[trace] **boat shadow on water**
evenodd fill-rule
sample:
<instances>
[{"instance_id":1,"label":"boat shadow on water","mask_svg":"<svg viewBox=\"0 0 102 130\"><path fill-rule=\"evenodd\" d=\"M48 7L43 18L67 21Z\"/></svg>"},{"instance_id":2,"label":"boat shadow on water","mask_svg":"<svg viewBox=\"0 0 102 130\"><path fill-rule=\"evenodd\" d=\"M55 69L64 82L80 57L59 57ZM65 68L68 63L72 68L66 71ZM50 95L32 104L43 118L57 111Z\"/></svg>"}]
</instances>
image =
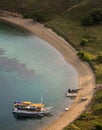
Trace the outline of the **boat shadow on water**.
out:
<instances>
[{"instance_id":1,"label":"boat shadow on water","mask_svg":"<svg viewBox=\"0 0 102 130\"><path fill-rule=\"evenodd\" d=\"M13 113L13 117L17 120L40 120L45 117L52 117L53 115L49 113L45 114L41 114L32 116L27 116L19 115L15 113Z\"/></svg>"}]
</instances>

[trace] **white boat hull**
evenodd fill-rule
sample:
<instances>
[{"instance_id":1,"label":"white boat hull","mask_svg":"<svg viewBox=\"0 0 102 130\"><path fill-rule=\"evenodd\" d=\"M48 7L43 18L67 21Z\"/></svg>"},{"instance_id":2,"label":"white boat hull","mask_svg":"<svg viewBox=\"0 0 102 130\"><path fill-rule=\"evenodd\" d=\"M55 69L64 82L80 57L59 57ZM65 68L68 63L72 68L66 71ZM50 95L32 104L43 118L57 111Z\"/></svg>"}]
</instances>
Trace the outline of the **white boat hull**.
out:
<instances>
[{"instance_id":1,"label":"white boat hull","mask_svg":"<svg viewBox=\"0 0 102 130\"><path fill-rule=\"evenodd\" d=\"M23 110L19 110L15 108L13 109L12 113L17 116L26 117L32 117L38 115L38 116L43 115L50 113L50 109L53 107L47 107L46 110L42 111L37 111L39 112L35 111L29 111Z\"/></svg>"},{"instance_id":2,"label":"white boat hull","mask_svg":"<svg viewBox=\"0 0 102 130\"><path fill-rule=\"evenodd\" d=\"M77 95L77 93L66 93L66 97L76 97Z\"/></svg>"}]
</instances>

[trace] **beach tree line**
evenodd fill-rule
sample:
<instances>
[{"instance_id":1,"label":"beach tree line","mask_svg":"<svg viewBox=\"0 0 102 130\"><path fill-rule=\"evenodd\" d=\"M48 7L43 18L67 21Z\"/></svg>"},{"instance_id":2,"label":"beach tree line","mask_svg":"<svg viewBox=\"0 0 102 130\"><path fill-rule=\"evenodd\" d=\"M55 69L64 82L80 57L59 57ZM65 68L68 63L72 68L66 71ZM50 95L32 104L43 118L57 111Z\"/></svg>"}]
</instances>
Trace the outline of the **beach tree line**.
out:
<instances>
[{"instance_id":1,"label":"beach tree line","mask_svg":"<svg viewBox=\"0 0 102 130\"><path fill-rule=\"evenodd\" d=\"M47 13L43 10L36 10L31 13L29 14L24 14L24 18L31 18L35 21L40 22L45 22L49 20L50 18L48 14L47 16Z\"/></svg>"}]
</instances>

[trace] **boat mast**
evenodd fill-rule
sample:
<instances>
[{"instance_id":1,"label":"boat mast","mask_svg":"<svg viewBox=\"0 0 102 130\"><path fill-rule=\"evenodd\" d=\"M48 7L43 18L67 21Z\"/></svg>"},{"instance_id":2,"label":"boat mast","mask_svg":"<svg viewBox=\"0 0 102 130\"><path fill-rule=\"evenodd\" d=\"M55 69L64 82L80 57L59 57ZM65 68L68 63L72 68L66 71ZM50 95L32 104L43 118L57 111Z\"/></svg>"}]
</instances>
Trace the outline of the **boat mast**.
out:
<instances>
[{"instance_id":1,"label":"boat mast","mask_svg":"<svg viewBox=\"0 0 102 130\"><path fill-rule=\"evenodd\" d=\"M41 93L41 104L43 104L43 97Z\"/></svg>"}]
</instances>

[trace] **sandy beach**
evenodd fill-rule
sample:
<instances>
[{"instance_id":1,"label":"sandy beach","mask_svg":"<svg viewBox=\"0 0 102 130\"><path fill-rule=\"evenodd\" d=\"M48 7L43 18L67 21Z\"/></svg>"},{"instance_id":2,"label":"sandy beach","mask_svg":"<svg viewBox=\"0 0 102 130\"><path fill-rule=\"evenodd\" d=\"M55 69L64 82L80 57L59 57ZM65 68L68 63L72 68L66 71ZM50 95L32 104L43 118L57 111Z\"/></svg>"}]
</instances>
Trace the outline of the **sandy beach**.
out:
<instances>
[{"instance_id":1,"label":"sandy beach","mask_svg":"<svg viewBox=\"0 0 102 130\"><path fill-rule=\"evenodd\" d=\"M70 64L76 69L78 73L79 83L79 89L81 89L78 93L77 97L75 99L74 103L70 106L69 110L62 113L58 118L45 128L43 129L46 130L61 130L67 125L72 122L86 109L90 102L93 96L95 86L96 86L95 82L95 78L91 68L90 67L86 62L82 62L77 56L77 51L67 42L61 37L59 36L50 29L46 28L41 24L34 22L30 19L24 19L20 16L16 16L16 17L9 15L3 15L5 16L0 16L0 19L5 21L16 25L26 29L31 32L35 35L36 35L42 39L46 41L58 50L69 64ZM81 101L81 98L87 98L87 100L85 101ZM66 87L67 89L67 84Z\"/></svg>"}]
</instances>

